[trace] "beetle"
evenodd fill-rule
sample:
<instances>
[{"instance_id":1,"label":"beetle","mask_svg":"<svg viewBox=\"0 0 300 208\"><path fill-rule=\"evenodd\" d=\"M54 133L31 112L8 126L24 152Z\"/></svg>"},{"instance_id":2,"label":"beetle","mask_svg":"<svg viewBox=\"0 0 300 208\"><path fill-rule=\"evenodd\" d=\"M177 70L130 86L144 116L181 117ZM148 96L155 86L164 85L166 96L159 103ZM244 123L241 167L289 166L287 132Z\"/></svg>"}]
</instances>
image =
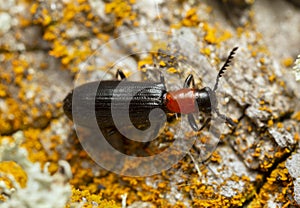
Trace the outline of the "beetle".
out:
<instances>
[{"instance_id":1,"label":"beetle","mask_svg":"<svg viewBox=\"0 0 300 208\"><path fill-rule=\"evenodd\" d=\"M91 116L96 116L98 126L100 127L101 131L108 131L115 126L111 110L112 106L112 102L117 104L117 109L121 112L127 108L126 103L130 103L129 108L129 115L131 123L140 130L144 130L150 127L149 113L154 109L158 108L162 110L154 124L157 130L163 125L162 120L162 114L187 114L189 124L194 131L198 132L210 124L212 117L212 113L215 112L217 116L223 119L234 128L235 124L232 119L220 113L218 109L218 105L216 93L220 79L232 60L238 47L234 47L231 51L224 64L219 71L213 89L209 87L205 87L201 89L195 88L195 82L192 73L186 78L182 89L168 92L165 86L164 77L161 75L159 82L139 82L127 81L126 77L122 71L118 70L116 76L121 78L121 80L106 80L87 83L77 87L67 95L63 102L63 109L65 114L72 120L72 97L75 90L79 99L75 100L80 103L80 107L75 110L80 111L81 115L79 121L82 125L88 125ZM194 114L200 112L204 113L207 117L202 126L198 126ZM86 115L85 110L94 105L96 115ZM97 88L96 94L91 92L90 88ZM94 101L91 106L90 100ZM121 87L118 86L122 83Z\"/></svg>"}]
</instances>

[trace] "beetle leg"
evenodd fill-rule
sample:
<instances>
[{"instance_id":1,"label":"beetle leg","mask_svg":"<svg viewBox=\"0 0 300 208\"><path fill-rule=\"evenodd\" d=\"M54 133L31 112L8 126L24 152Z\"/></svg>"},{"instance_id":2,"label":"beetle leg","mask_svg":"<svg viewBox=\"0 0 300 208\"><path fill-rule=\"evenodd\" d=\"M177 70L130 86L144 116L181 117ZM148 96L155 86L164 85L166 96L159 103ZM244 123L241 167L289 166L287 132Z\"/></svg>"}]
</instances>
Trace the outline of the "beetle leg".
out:
<instances>
[{"instance_id":1,"label":"beetle leg","mask_svg":"<svg viewBox=\"0 0 300 208\"><path fill-rule=\"evenodd\" d=\"M192 114L188 114L188 120L190 125L194 131L198 131L199 132L204 129L207 125L210 125L211 119L211 117L207 118L204 122L202 126L199 129L198 126L196 123L196 121L193 115Z\"/></svg>"},{"instance_id":2,"label":"beetle leg","mask_svg":"<svg viewBox=\"0 0 300 208\"><path fill-rule=\"evenodd\" d=\"M121 79L122 80L126 78L126 77L122 70L118 69L116 75L117 80L119 76Z\"/></svg>"},{"instance_id":3,"label":"beetle leg","mask_svg":"<svg viewBox=\"0 0 300 208\"><path fill-rule=\"evenodd\" d=\"M223 119L233 127L236 127L236 123L234 123L234 121L230 118L222 114L217 110L219 109L215 109L216 114L217 112L218 117L222 118Z\"/></svg>"},{"instance_id":4,"label":"beetle leg","mask_svg":"<svg viewBox=\"0 0 300 208\"><path fill-rule=\"evenodd\" d=\"M188 120L190 125L194 131L198 131L198 127L194 118L192 114L188 114Z\"/></svg>"},{"instance_id":5,"label":"beetle leg","mask_svg":"<svg viewBox=\"0 0 300 208\"><path fill-rule=\"evenodd\" d=\"M167 114L167 122L169 123L173 123L175 121L180 120L178 119L182 116L181 115L180 113L176 113L174 114Z\"/></svg>"},{"instance_id":6,"label":"beetle leg","mask_svg":"<svg viewBox=\"0 0 300 208\"><path fill-rule=\"evenodd\" d=\"M160 71L160 79L161 83L165 84L165 80L163 75Z\"/></svg>"},{"instance_id":7,"label":"beetle leg","mask_svg":"<svg viewBox=\"0 0 300 208\"><path fill-rule=\"evenodd\" d=\"M211 117L210 117L206 119L204 123L198 131L202 131L201 130L208 126L209 127L211 123L210 124L211 120Z\"/></svg>"},{"instance_id":8,"label":"beetle leg","mask_svg":"<svg viewBox=\"0 0 300 208\"><path fill-rule=\"evenodd\" d=\"M189 74L184 83L183 88L189 88L191 83L192 83L192 86L194 89L195 85L194 79L192 74Z\"/></svg>"}]
</instances>

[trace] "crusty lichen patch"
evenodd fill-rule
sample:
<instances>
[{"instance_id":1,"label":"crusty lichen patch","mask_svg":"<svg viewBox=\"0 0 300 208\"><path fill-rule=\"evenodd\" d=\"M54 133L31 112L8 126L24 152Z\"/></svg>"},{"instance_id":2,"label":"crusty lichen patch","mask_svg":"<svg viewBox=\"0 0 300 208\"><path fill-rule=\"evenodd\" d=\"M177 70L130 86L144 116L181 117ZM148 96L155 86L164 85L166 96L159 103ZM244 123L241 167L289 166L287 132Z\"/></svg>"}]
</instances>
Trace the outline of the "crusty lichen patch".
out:
<instances>
[{"instance_id":1,"label":"crusty lichen patch","mask_svg":"<svg viewBox=\"0 0 300 208\"><path fill-rule=\"evenodd\" d=\"M83 191L76 189L73 188L72 191L72 196L70 200L66 206L65 205L66 208L77 207L93 208L94 207L114 208L118 208L121 206L119 206L113 201L103 200L101 199L101 195L91 194L92 193L88 190L83 190Z\"/></svg>"},{"instance_id":2,"label":"crusty lichen patch","mask_svg":"<svg viewBox=\"0 0 300 208\"><path fill-rule=\"evenodd\" d=\"M266 182L263 184L258 193L254 199L250 204L249 206L252 207L276 206L282 207L286 207L294 205L297 205L293 198L293 180L291 176L289 174L288 170L285 165L285 162L281 162L271 173L266 179Z\"/></svg>"},{"instance_id":3,"label":"crusty lichen patch","mask_svg":"<svg viewBox=\"0 0 300 208\"><path fill-rule=\"evenodd\" d=\"M32 127L38 127L42 128L46 126L51 119L62 113L58 110L60 107L60 101L56 95L58 89L50 88L51 84L55 84L58 82L52 82L51 77L48 77L47 73L52 70L47 69L52 63L53 59L43 60L46 56L41 53L34 54L30 52L22 55L11 53L2 53L0 55L3 60L1 67L2 72L0 75L0 94L2 94L0 101L0 134L9 134L17 130ZM51 102L49 98L53 98Z\"/></svg>"},{"instance_id":4,"label":"crusty lichen patch","mask_svg":"<svg viewBox=\"0 0 300 208\"><path fill-rule=\"evenodd\" d=\"M115 0L105 4L105 12L106 14L110 14L113 16L114 20L114 24L116 27L120 26L126 22L126 21L133 25L134 26L138 26L138 21L137 23L136 18L137 14L132 10L132 6L135 2L135 0L125 0L127 1L121 0Z\"/></svg>"},{"instance_id":5,"label":"crusty lichen patch","mask_svg":"<svg viewBox=\"0 0 300 208\"><path fill-rule=\"evenodd\" d=\"M293 68L297 82L298 81L300 80L300 55L298 55L298 57L295 62L295 66Z\"/></svg>"},{"instance_id":6,"label":"crusty lichen patch","mask_svg":"<svg viewBox=\"0 0 300 208\"><path fill-rule=\"evenodd\" d=\"M35 206L44 206L46 205L52 207L56 205L61 208L69 199L71 192L70 186L66 183L71 176L69 164L64 161L59 161L60 169L52 175L50 175L46 167L42 170L39 163L32 163L27 157L27 151L23 148L20 145L25 138L23 132L17 131L11 138L7 137L1 137L0 155L1 173L2 178L1 183L1 199L2 197L1 207L21 207L25 204L30 207ZM57 201L50 201L50 199L56 198ZM9 171L7 165L10 165Z\"/></svg>"},{"instance_id":7,"label":"crusty lichen patch","mask_svg":"<svg viewBox=\"0 0 300 208\"><path fill-rule=\"evenodd\" d=\"M1 162L0 163L0 173L1 189L0 187L1 192L0 199L1 201L5 201L6 199L4 195L3 186L7 187L8 189L12 189L14 188L14 184L10 177L8 176L12 176L15 181L19 184L21 188L24 188L26 186L27 180L27 175L25 171L23 170L21 166L14 161L3 161Z\"/></svg>"}]
</instances>

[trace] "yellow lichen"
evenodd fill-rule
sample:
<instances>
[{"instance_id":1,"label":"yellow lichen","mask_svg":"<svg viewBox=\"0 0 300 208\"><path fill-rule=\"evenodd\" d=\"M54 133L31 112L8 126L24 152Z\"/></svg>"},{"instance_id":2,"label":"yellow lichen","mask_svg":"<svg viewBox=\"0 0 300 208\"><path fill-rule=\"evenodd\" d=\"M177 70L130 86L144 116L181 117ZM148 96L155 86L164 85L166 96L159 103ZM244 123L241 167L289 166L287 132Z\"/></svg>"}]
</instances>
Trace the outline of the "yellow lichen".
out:
<instances>
[{"instance_id":1,"label":"yellow lichen","mask_svg":"<svg viewBox=\"0 0 300 208\"><path fill-rule=\"evenodd\" d=\"M276 75L275 74L271 74L273 75L269 76L269 80L271 83L275 81L276 79Z\"/></svg>"},{"instance_id":2,"label":"yellow lichen","mask_svg":"<svg viewBox=\"0 0 300 208\"><path fill-rule=\"evenodd\" d=\"M200 21L197 14L197 10L196 8L192 8L187 11L185 16L184 19L181 20L181 25L183 26L190 27L197 26L200 22Z\"/></svg>"},{"instance_id":3,"label":"yellow lichen","mask_svg":"<svg viewBox=\"0 0 300 208\"><path fill-rule=\"evenodd\" d=\"M211 27L207 24L205 24L204 23L203 28L206 32L206 34L204 38L204 40L211 44L216 44L218 41L216 35L216 28Z\"/></svg>"},{"instance_id":4,"label":"yellow lichen","mask_svg":"<svg viewBox=\"0 0 300 208\"><path fill-rule=\"evenodd\" d=\"M168 73L176 73L177 71L177 69L173 67L171 67L167 69Z\"/></svg>"},{"instance_id":5,"label":"yellow lichen","mask_svg":"<svg viewBox=\"0 0 300 208\"><path fill-rule=\"evenodd\" d=\"M294 119L298 121L300 121L300 111L297 112L296 111L292 117Z\"/></svg>"},{"instance_id":6,"label":"yellow lichen","mask_svg":"<svg viewBox=\"0 0 300 208\"><path fill-rule=\"evenodd\" d=\"M265 111L271 113L272 113L272 109L271 109L266 106L262 106L258 108L260 109L258 110Z\"/></svg>"},{"instance_id":7,"label":"yellow lichen","mask_svg":"<svg viewBox=\"0 0 300 208\"><path fill-rule=\"evenodd\" d=\"M293 65L294 61L295 60L291 57L287 57L289 58L286 58L282 60L282 64L286 67L291 67Z\"/></svg>"},{"instance_id":8,"label":"yellow lichen","mask_svg":"<svg viewBox=\"0 0 300 208\"><path fill-rule=\"evenodd\" d=\"M272 127L274 124L273 120L271 119L269 120L268 121L268 127Z\"/></svg>"},{"instance_id":9,"label":"yellow lichen","mask_svg":"<svg viewBox=\"0 0 300 208\"><path fill-rule=\"evenodd\" d=\"M203 23L202 29L206 32L206 35L204 36L204 40L208 43L211 44L215 44L217 45L231 38L232 38L232 34L229 31L225 30L220 30L218 25L212 26L207 23Z\"/></svg>"},{"instance_id":10,"label":"yellow lichen","mask_svg":"<svg viewBox=\"0 0 300 208\"><path fill-rule=\"evenodd\" d=\"M13 161L4 161L0 162L0 173L4 174L8 174L14 177L15 180L19 183L20 187L24 188L26 185L27 181L27 177L26 173L18 164ZM1 176L0 181L2 181L4 180L6 184L9 188L13 188L13 186L11 182L10 182L8 178L4 177L2 178Z\"/></svg>"},{"instance_id":11,"label":"yellow lichen","mask_svg":"<svg viewBox=\"0 0 300 208\"><path fill-rule=\"evenodd\" d=\"M262 207L267 206L268 200L272 200L273 196L277 196L275 200L276 203L280 203L283 207L287 202L287 198L292 194L292 189L293 185L291 176L289 175L288 171L285 166L285 162L282 162L277 166L275 170L273 170L260 190L260 191L256 196L252 202L250 203L249 207ZM293 201L289 201L290 204Z\"/></svg>"},{"instance_id":12,"label":"yellow lichen","mask_svg":"<svg viewBox=\"0 0 300 208\"><path fill-rule=\"evenodd\" d=\"M207 56L210 56L211 52L210 48L204 48L200 50L201 53Z\"/></svg>"},{"instance_id":13,"label":"yellow lichen","mask_svg":"<svg viewBox=\"0 0 300 208\"><path fill-rule=\"evenodd\" d=\"M118 208L121 206L118 206L115 202L110 200L102 199L101 195L92 194L87 190L81 190L83 191L73 188L72 189L72 194L71 199L65 207L68 208L70 208L76 206L77 208L76 204L82 204L83 207L88 208L98 207L113 208Z\"/></svg>"},{"instance_id":14,"label":"yellow lichen","mask_svg":"<svg viewBox=\"0 0 300 208\"><path fill-rule=\"evenodd\" d=\"M221 163L222 159L221 155L217 152L216 151L212 153L210 160L213 162Z\"/></svg>"},{"instance_id":15,"label":"yellow lichen","mask_svg":"<svg viewBox=\"0 0 300 208\"><path fill-rule=\"evenodd\" d=\"M135 3L135 1L119 0L114 0L105 4L105 13L109 14L113 14L115 18L114 21L114 25L117 26L117 27L122 25L124 21L128 20L131 21L135 22L135 26L136 25L139 24L134 21L136 18L136 13L132 11L131 5Z\"/></svg>"},{"instance_id":16,"label":"yellow lichen","mask_svg":"<svg viewBox=\"0 0 300 208\"><path fill-rule=\"evenodd\" d=\"M7 92L7 86L4 85L0 83L0 98L3 98L7 96L8 95Z\"/></svg>"}]
</instances>

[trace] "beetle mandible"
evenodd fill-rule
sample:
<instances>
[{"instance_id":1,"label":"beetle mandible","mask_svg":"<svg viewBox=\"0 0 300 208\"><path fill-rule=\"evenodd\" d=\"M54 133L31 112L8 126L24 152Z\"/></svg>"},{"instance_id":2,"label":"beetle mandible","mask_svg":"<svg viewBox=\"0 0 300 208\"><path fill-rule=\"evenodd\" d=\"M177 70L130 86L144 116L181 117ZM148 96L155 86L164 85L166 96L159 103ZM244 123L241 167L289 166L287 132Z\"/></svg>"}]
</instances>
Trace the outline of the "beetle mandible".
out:
<instances>
[{"instance_id":1,"label":"beetle mandible","mask_svg":"<svg viewBox=\"0 0 300 208\"><path fill-rule=\"evenodd\" d=\"M195 88L195 82L192 74L188 75L184 83L183 88L175 91L167 92L162 75L159 82L139 82L127 81L123 72L118 69L116 77L120 77L122 80L111 80L99 81L87 83L75 88L80 98L77 102L82 102L79 111L81 111L83 116L80 118L82 125L88 125L89 117L84 115L85 109L93 96L95 101L94 105L96 114L97 123L101 130L106 130L115 127L111 112L112 101L118 104L118 108L122 110L124 102L130 101L129 112L131 121L134 126L141 130L147 129L150 125L149 114L153 109L158 108L162 109L165 114L187 114L189 124L194 131L198 132L210 124L212 117L212 113L215 112L217 116L223 119L232 126L236 125L232 119L220 113L218 109L218 105L216 93L220 79L232 60L238 47L234 47L231 51L224 64L219 71L213 89L209 87L205 87L201 89ZM72 120L72 103L73 91L66 96L63 102L63 108L66 115ZM198 111L204 113L207 117L203 124L199 127L194 116ZM97 89L96 96L88 90L95 86ZM160 118L156 124L158 130L162 124ZM116 87L122 82L122 88ZM131 93L137 91L139 93Z\"/></svg>"}]
</instances>

